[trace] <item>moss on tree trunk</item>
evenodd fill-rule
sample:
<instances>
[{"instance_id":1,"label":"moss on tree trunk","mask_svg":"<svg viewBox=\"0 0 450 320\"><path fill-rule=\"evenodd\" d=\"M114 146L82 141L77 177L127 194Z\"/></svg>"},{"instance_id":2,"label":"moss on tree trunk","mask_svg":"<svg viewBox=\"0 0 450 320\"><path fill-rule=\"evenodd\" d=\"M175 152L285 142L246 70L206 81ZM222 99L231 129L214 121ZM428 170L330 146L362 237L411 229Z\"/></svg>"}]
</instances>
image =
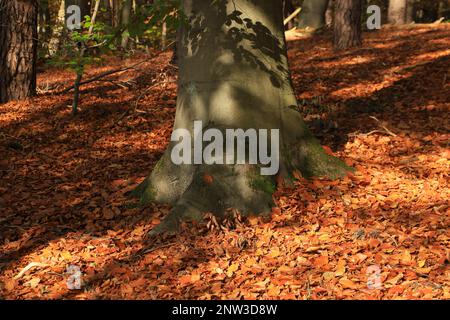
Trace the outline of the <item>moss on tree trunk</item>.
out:
<instances>
[{"instance_id":1,"label":"moss on tree trunk","mask_svg":"<svg viewBox=\"0 0 450 320\"><path fill-rule=\"evenodd\" d=\"M290 78L284 33L281 1L220 0L216 1L185 0L182 5L189 22L181 28L178 47L179 77L177 109L174 129L186 129L192 132L194 121L201 121L207 127L223 130L236 128L249 129L280 129L280 176L290 178L293 170L299 170L306 176L327 176L336 177L344 174L348 168L338 159L328 156L307 128L300 114ZM227 165L186 164L176 165L171 161L171 151L176 143L172 142L147 179L135 190L134 195L139 197L143 203L153 201L173 204L173 209L165 220L153 233L176 229L179 219L201 219L203 212L210 212L221 216L230 208L238 209L242 214L262 214L270 212L273 205L272 194L275 188L276 176L261 176L258 165L245 164Z\"/></svg>"}]
</instances>

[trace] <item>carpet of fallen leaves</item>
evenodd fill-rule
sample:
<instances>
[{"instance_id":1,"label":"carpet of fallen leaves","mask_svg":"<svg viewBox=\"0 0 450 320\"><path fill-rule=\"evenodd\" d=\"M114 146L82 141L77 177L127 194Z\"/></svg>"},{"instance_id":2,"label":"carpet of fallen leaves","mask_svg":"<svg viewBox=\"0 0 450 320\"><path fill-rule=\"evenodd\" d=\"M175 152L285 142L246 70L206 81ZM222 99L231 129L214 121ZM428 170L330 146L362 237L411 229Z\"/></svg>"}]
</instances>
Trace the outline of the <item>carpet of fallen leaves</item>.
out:
<instances>
[{"instance_id":1,"label":"carpet of fallen leaves","mask_svg":"<svg viewBox=\"0 0 450 320\"><path fill-rule=\"evenodd\" d=\"M201 225L187 226L178 236L146 240L145 236L167 213L170 207L159 205L138 207L125 195L146 176L162 153L169 140L176 102L176 68L169 64L171 53L125 59L109 58L100 66L90 69L86 77L148 59L138 67L83 87L80 114L73 118L70 114L71 94L59 92L69 85L73 76L69 71L41 68L38 78L39 95L31 100L0 105L0 298L9 299L310 299L450 299L449 182L450 26L437 25L400 29L389 29L365 34L364 48L336 53L330 48L331 36L326 34L291 42L289 51L295 89L309 125L327 148L357 169L354 174L337 181L299 179L293 188L278 190L274 197L277 204L271 219L249 218L231 228L212 231ZM68 266L80 267L83 284L81 290L68 290Z\"/></svg>"}]
</instances>

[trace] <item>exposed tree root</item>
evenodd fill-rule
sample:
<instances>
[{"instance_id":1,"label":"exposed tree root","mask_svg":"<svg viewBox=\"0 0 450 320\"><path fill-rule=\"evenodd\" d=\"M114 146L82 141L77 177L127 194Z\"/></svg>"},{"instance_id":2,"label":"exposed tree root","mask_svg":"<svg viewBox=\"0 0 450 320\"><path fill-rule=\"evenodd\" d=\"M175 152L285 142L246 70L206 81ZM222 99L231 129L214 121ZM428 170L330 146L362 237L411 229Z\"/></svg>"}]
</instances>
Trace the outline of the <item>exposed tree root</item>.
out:
<instances>
[{"instance_id":1,"label":"exposed tree root","mask_svg":"<svg viewBox=\"0 0 450 320\"><path fill-rule=\"evenodd\" d=\"M141 199L142 205L152 201L172 204L173 208L165 219L148 234L155 235L162 233L177 233L181 221L199 221L203 219L203 214L209 212L222 218L229 209L236 209L244 216L254 214L269 214L274 204L272 195L276 188L276 176L260 176L260 167L256 165L174 165L168 157L168 150L158 163L149 178L136 188L132 195ZM293 171L300 171L304 177L325 176L335 179L344 175L352 168L347 167L341 160L327 154L312 136L296 147L283 152L283 159L279 176L288 181L294 178Z\"/></svg>"}]
</instances>

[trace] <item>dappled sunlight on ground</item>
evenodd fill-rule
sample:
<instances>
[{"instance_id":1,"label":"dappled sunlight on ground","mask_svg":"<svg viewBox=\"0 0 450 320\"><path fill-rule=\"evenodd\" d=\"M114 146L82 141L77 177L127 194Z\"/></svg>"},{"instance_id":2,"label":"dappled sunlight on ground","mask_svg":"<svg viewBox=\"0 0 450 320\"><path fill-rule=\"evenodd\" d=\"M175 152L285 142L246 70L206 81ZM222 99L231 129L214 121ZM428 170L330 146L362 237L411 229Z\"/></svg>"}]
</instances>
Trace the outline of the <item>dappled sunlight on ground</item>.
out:
<instances>
[{"instance_id":1,"label":"dappled sunlight on ground","mask_svg":"<svg viewBox=\"0 0 450 320\"><path fill-rule=\"evenodd\" d=\"M79 116L70 117L71 95L60 91L69 86L73 75L63 70L47 70L39 75L40 96L28 101L0 105L0 298L148 299L227 298L335 299L450 298L449 185L450 153L448 147L449 112L450 26L438 25L388 30L365 34L365 48L336 53L331 48L329 34L291 42L289 54L295 89L308 123L316 135L340 157L358 170L340 181L299 179L292 188L280 188L274 196L277 206L271 219L254 217L231 223L232 227L210 231L203 225L187 225L179 236L145 240L145 234L161 221L171 208L154 204L141 208L126 194L144 179L163 152L169 140L176 104L176 70L168 64L170 53L158 55L138 68L115 75L112 82L92 83L83 88ZM104 65L87 72L91 76L145 59L142 55L135 59L108 58ZM68 290L66 268L70 265L78 266L83 274L82 290ZM377 289L368 288L369 270L375 268L382 286ZM18 273L33 261L38 263L17 278Z\"/></svg>"}]
</instances>

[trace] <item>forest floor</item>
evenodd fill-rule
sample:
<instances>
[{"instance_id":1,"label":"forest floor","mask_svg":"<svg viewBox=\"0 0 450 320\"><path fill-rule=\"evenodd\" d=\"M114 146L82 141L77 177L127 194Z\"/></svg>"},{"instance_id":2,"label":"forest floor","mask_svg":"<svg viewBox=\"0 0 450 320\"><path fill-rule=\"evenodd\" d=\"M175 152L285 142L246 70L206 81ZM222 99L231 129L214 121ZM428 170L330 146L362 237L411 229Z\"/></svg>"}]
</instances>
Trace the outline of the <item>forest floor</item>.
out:
<instances>
[{"instance_id":1,"label":"forest floor","mask_svg":"<svg viewBox=\"0 0 450 320\"><path fill-rule=\"evenodd\" d=\"M450 299L449 183L450 29L449 24L386 30L365 34L364 48L337 53L330 48L331 36L326 34L291 42L289 53L296 93L309 124L324 145L357 169L355 173L338 181L300 179L293 188L277 190L274 198L278 206L270 219L249 218L232 228L211 231L203 225L188 226L177 236L146 240L145 234L159 223L170 208L162 205L137 206L125 195L144 179L163 152L169 140L176 104L176 68L168 64L172 53L163 53L151 58L144 55L130 59L108 58L102 65L89 69L87 77L146 59L138 68L109 77L110 81L92 83L83 87L80 113L72 118L70 113L71 93L58 93L70 84L73 74L65 70L44 68L38 77L39 95L29 101L0 104L0 299L42 298L47 299L354 299ZM81 268L83 284L81 290L69 290L67 283L73 276L70 266Z\"/></svg>"}]
</instances>

